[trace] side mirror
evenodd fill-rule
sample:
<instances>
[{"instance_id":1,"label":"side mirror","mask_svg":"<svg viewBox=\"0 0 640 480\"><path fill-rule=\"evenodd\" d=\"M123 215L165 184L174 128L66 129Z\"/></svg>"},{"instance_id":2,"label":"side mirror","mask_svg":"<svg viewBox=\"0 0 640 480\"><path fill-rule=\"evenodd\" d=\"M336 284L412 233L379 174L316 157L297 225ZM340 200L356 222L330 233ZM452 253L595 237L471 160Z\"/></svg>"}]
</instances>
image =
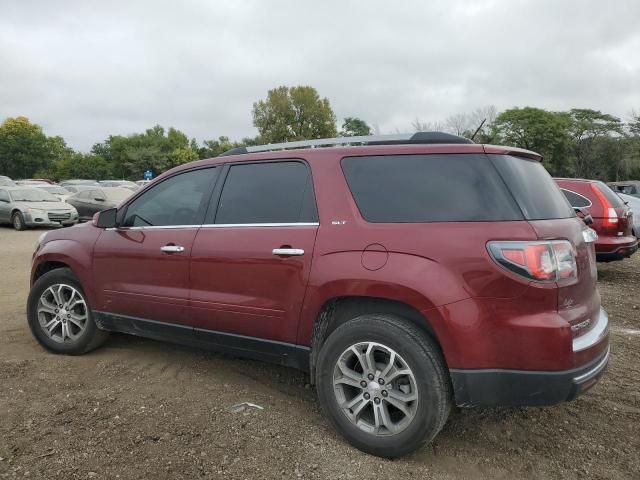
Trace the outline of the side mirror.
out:
<instances>
[{"instance_id":1,"label":"side mirror","mask_svg":"<svg viewBox=\"0 0 640 480\"><path fill-rule=\"evenodd\" d=\"M592 224L593 224L593 219L589 212L586 208L582 207L574 207L574 211L576 212L577 217L582 219L584 223L588 226Z\"/></svg>"},{"instance_id":2,"label":"side mirror","mask_svg":"<svg viewBox=\"0 0 640 480\"><path fill-rule=\"evenodd\" d=\"M94 225L99 228L114 228L118 225L116 224L117 214L117 208L110 208L97 213L94 217Z\"/></svg>"}]
</instances>

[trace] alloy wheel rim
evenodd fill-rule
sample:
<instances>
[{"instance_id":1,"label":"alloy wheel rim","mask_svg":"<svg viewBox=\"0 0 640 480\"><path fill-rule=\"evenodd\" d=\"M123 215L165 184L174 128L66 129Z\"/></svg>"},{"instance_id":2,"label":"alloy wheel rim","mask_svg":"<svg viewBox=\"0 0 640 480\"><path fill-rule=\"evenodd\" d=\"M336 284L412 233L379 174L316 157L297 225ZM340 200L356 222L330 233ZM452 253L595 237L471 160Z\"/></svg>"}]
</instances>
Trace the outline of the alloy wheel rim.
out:
<instances>
[{"instance_id":1,"label":"alloy wheel rim","mask_svg":"<svg viewBox=\"0 0 640 480\"><path fill-rule=\"evenodd\" d=\"M54 284L47 288L40 296L37 307L38 321L42 330L49 338L58 343L66 343L75 341L83 334L87 327L88 321L88 309L83 296L75 287L65 284Z\"/></svg>"},{"instance_id":2,"label":"alloy wheel rim","mask_svg":"<svg viewBox=\"0 0 640 480\"><path fill-rule=\"evenodd\" d=\"M17 230L18 229L22 226L22 223L19 215L15 214L17 215L14 215L14 226Z\"/></svg>"},{"instance_id":3,"label":"alloy wheel rim","mask_svg":"<svg viewBox=\"0 0 640 480\"><path fill-rule=\"evenodd\" d=\"M333 388L337 403L350 422L365 432L380 436L399 434L410 425L416 415L419 398L415 376L406 361L395 351L389 347L375 342L362 342L351 346L342 353L335 365L333 375Z\"/></svg>"}]
</instances>

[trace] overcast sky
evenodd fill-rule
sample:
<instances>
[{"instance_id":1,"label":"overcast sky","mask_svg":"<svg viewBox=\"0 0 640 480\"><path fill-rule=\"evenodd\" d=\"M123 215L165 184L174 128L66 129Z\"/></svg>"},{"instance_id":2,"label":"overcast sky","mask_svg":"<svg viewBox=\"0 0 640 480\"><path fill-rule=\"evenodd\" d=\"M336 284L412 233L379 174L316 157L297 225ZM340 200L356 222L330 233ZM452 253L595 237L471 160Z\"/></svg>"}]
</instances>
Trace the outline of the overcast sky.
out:
<instances>
[{"instance_id":1,"label":"overcast sky","mask_svg":"<svg viewBox=\"0 0 640 480\"><path fill-rule=\"evenodd\" d=\"M580 107L599 109L626 119L631 108L640 109L640 0L613 1L591 0L569 1L541 0L405 1L301 1L225 1L61 1L1 0L0 5L0 119L21 114L42 125L48 135L62 135L72 147L83 150L113 134L137 133L154 125L173 126L200 140L226 135L233 139L256 134L250 114L253 102L266 96L268 89L281 85L311 85L328 98L339 120L346 116L359 116L385 133L410 130L414 118L428 123L493 103L498 109L527 105L559 110Z\"/></svg>"}]
</instances>

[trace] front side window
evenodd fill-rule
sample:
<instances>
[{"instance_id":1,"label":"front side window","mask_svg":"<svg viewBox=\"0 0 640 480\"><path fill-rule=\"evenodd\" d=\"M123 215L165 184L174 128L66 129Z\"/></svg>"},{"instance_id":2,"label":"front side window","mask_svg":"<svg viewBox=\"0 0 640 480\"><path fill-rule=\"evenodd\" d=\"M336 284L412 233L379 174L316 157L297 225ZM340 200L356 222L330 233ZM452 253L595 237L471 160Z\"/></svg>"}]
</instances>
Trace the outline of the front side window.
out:
<instances>
[{"instance_id":1,"label":"front side window","mask_svg":"<svg viewBox=\"0 0 640 480\"><path fill-rule=\"evenodd\" d=\"M8 202L10 201L9 196L7 192L3 190L0 190L0 200L5 201L3 202Z\"/></svg>"},{"instance_id":2,"label":"front side window","mask_svg":"<svg viewBox=\"0 0 640 480\"><path fill-rule=\"evenodd\" d=\"M215 224L297 223L318 222L311 176L306 164L296 161L282 161L232 165L225 181L215 219Z\"/></svg>"},{"instance_id":3,"label":"front side window","mask_svg":"<svg viewBox=\"0 0 640 480\"><path fill-rule=\"evenodd\" d=\"M123 223L124 227L172 226L183 225L201 225L204 215L204 209L217 175L218 168L207 168L190 171L176 175L161 182L145 192L128 205Z\"/></svg>"}]
</instances>

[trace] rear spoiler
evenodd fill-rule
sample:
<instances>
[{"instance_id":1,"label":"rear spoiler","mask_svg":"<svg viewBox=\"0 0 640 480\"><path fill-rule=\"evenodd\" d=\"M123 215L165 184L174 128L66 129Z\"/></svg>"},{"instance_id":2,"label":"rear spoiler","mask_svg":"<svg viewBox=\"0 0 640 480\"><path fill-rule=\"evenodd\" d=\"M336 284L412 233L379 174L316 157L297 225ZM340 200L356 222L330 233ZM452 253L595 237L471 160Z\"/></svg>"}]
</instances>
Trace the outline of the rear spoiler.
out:
<instances>
[{"instance_id":1,"label":"rear spoiler","mask_svg":"<svg viewBox=\"0 0 640 480\"><path fill-rule=\"evenodd\" d=\"M539 161L543 161L543 156L532 151L515 147L510 147L490 145L483 145L483 148L486 154L492 154L511 155L530 159Z\"/></svg>"}]
</instances>

